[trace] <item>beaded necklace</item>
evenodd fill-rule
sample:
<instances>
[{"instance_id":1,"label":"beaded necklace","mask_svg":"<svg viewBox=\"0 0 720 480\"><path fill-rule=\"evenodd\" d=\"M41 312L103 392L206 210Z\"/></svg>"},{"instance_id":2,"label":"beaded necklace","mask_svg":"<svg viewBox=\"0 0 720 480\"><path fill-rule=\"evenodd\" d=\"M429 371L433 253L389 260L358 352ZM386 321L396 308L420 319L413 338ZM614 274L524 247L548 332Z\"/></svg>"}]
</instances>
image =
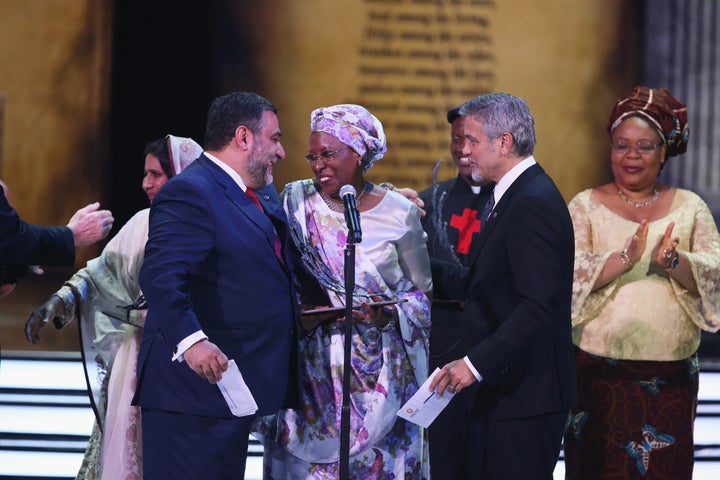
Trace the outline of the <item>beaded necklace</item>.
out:
<instances>
[{"instance_id":1,"label":"beaded necklace","mask_svg":"<svg viewBox=\"0 0 720 480\"><path fill-rule=\"evenodd\" d=\"M627 197L619 188L618 193L625 202L635 207L640 208L650 205L656 201L659 197L659 191L655 188L653 191L653 195L650 199L640 202L636 202Z\"/></svg>"},{"instance_id":2,"label":"beaded necklace","mask_svg":"<svg viewBox=\"0 0 720 480\"><path fill-rule=\"evenodd\" d=\"M333 201L332 197L331 197L322 190L319 190L321 197L327 205L330 210L340 213L344 213L344 203L340 203ZM366 182L364 188L356 198L356 204L358 208L360 207L362 198L364 196L365 192L370 190L373 188L371 183Z\"/></svg>"}]
</instances>

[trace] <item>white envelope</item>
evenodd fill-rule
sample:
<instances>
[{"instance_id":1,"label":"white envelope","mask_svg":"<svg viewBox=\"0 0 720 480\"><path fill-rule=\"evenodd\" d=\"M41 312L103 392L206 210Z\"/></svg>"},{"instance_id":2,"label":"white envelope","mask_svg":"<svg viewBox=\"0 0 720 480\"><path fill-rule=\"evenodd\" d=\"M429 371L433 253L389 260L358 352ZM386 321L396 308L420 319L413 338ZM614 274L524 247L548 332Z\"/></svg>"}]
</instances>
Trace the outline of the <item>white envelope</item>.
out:
<instances>
[{"instance_id":1,"label":"white envelope","mask_svg":"<svg viewBox=\"0 0 720 480\"><path fill-rule=\"evenodd\" d=\"M423 427L427 428L447 405L454 395L446 390L441 398L436 392L429 392L429 386L433 378L441 370L437 367L435 370L412 397L406 403L397 413L398 416Z\"/></svg>"},{"instance_id":2,"label":"white envelope","mask_svg":"<svg viewBox=\"0 0 720 480\"><path fill-rule=\"evenodd\" d=\"M232 414L238 417L248 416L253 414L259 409L237 366L234 360L230 360L228 369L223 374L221 380L217 384Z\"/></svg>"}]
</instances>

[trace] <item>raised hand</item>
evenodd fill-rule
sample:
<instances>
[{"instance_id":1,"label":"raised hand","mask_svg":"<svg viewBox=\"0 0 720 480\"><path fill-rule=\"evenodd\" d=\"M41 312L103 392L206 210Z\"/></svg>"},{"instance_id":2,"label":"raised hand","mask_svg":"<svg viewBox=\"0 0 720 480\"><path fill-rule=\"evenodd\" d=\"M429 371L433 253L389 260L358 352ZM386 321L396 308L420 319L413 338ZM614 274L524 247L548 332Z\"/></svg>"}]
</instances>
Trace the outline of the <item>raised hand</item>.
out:
<instances>
[{"instance_id":1,"label":"raised hand","mask_svg":"<svg viewBox=\"0 0 720 480\"><path fill-rule=\"evenodd\" d=\"M679 237L672 237L672 234L675 224L674 222L670 222L667 227L662 239L658 243L655 249L653 257L654 261L666 269L670 268L672 260L678 255L677 249L679 242Z\"/></svg>"},{"instance_id":2,"label":"raised hand","mask_svg":"<svg viewBox=\"0 0 720 480\"><path fill-rule=\"evenodd\" d=\"M642 256L647 245L648 228L648 224L647 220L642 220L638 228L628 241L624 250L632 263L633 264L637 263Z\"/></svg>"},{"instance_id":3,"label":"raised hand","mask_svg":"<svg viewBox=\"0 0 720 480\"><path fill-rule=\"evenodd\" d=\"M75 246L83 246L92 244L104 238L109 233L114 221L110 210L99 210L100 202L95 202L80 209L73 215L67 225L72 231Z\"/></svg>"}]
</instances>

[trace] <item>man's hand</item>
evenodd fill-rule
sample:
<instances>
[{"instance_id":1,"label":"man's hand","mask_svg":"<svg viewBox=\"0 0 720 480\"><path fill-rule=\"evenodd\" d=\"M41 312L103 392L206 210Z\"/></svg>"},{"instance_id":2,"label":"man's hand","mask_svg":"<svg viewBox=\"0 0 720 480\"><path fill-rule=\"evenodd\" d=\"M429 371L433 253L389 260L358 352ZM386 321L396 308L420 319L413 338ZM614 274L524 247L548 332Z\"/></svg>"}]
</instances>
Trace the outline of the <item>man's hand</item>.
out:
<instances>
[{"instance_id":1,"label":"man's hand","mask_svg":"<svg viewBox=\"0 0 720 480\"><path fill-rule=\"evenodd\" d=\"M388 190L392 190L397 192L409 200L417 205L423 218L426 214L424 208L425 205L423 201L419 196L417 191L413 189L409 188L399 188L390 182L384 182L380 185L384 188Z\"/></svg>"},{"instance_id":2,"label":"man's hand","mask_svg":"<svg viewBox=\"0 0 720 480\"><path fill-rule=\"evenodd\" d=\"M31 314L25 325L25 333L27 341L34 344L39 343L41 330L52 320L58 329L65 324L64 319L66 314L64 302L56 295L52 295L44 304L33 312Z\"/></svg>"},{"instance_id":3,"label":"man's hand","mask_svg":"<svg viewBox=\"0 0 720 480\"><path fill-rule=\"evenodd\" d=\"M228 369L228 359L222 351L213 343L205 339L194 344L186 350L183 354L184 359L193 371L213 385L222 378L222 373Z\"/></svg>"},{"instance_id":4,"label":"man's hand","mask_svg":"<svg viewBox=\"0 0 720 480\"><path fill-rule=\"evenodd\" d=\"M85 246L96 242L107 236L114 222L114 218L109 210L99 210L99 203L95 202L80 209L73 215L67 225L72 231L75 246Z\"/></svg>"},{"instance_id":5,"label":"man's hand","mask_svg":"<svg viewBox=\"0 0 720 480\"><path fill-rule=\"evenodd\" d=\"M436 391L440 397L446 390L454 394L478 380L476 378L463 359L459 359L446 364L435 376L429 386L430 391Z\"/></svg>"}]
</instances>

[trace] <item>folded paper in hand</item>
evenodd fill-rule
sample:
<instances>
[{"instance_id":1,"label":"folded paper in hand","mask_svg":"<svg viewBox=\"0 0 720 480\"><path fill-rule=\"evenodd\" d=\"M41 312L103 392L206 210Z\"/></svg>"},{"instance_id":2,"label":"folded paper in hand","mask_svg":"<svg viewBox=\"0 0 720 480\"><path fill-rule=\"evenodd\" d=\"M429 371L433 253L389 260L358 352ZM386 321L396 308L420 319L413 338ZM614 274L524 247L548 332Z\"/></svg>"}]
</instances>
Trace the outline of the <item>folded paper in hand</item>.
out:
<instances>
[{"instance_id":1,"label":"folded paper in hand","mask_svg":"<svg viewBox=\"0 0 720 480\"><path fill-rule=\"evenodd\" d=\"M217 384L231 412L234 416L241 417L254 414L259 409L234 360L230 360L228 368L223 374L221 380Z\"/></svg>"},{"instance_id":2,"label":"folded paper in hand","mask_svg":"<svg viewBox=\"0 0 720 480\"><path fill-rule=\"evenodd\" d=\"M438 367L423 384L419 389L398 412L397 415L422 427L427 428L447 405L455 395L446 390L441 398L435 391L429 392L429 386L433 378L441 370Z\"/></svg>"}]
</instances>

